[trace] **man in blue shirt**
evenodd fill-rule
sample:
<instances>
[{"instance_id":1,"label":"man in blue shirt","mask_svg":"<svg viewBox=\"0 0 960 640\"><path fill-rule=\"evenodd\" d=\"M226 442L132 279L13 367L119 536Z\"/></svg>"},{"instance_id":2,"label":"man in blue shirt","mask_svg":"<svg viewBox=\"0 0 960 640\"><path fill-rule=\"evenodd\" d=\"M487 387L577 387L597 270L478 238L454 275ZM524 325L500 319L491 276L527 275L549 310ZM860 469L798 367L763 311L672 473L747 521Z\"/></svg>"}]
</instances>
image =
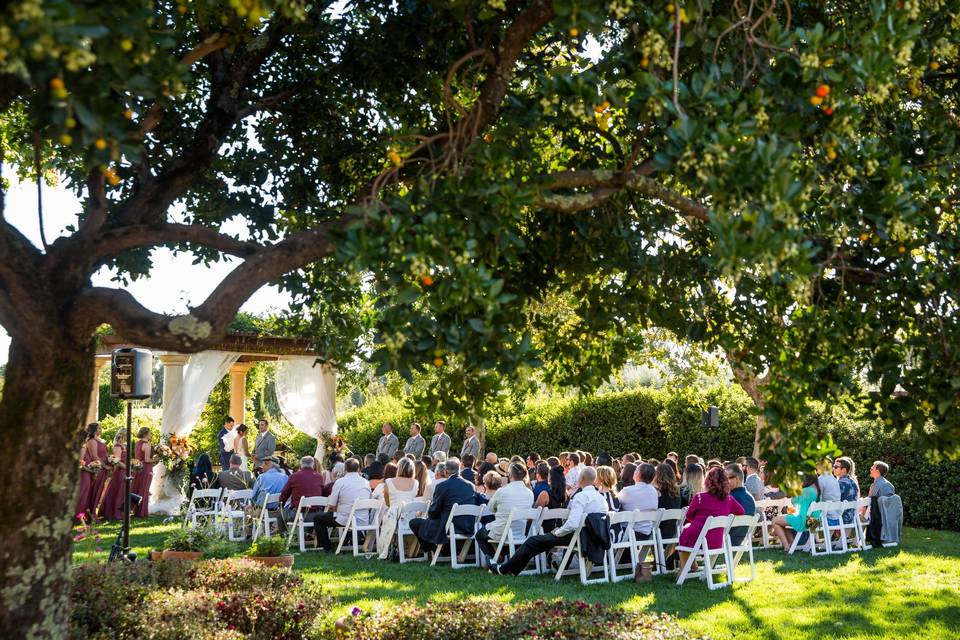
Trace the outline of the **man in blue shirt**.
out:
<instances>
[{"instance_id":1,"label":"man in blue shirt","mask_svg":"<svg viewBox=\"0 0 960 640\"><path fill-rule=\"evenodd\" d=\"M744 511L744 515L753 516L756 512L756 506L754 498L744 487L744 474L742 468L736 464L729 464L724 467L725 474L731 489L730 495L740 504ZM748 531L748 527L736 527L730 530L731 545L740 545Z\"/></svg>"},{"instance_id":2,"label":"man in blue shirt","mask_svg":"<svg viewBox=\"0 0 960 640\"><path fill-rule=\"evenodd\" d=\"M288 478L277 466L278 461L276 457L270 456L263 459L263 464L262 471L254 483L252 501L253 505L259 507L267 494L280 494L286 485ZM278 508L279 504L278 501L268 503L267 508L272 510Z\"/></svg>"}]
</instances>

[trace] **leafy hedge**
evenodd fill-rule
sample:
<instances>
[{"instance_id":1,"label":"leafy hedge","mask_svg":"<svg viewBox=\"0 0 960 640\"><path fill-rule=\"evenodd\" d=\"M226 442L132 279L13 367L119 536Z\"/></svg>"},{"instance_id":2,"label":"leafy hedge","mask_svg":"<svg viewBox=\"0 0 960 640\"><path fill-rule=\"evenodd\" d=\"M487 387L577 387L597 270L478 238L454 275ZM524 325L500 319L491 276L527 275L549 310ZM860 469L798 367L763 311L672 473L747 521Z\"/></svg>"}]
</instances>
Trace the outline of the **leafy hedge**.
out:
<instances>
[{"instance_id":1,"label":"leafy hedge","mask_svg":"<svg viewBox=\"0 0 960 640\"><path fill-rule=\"evenodd\" d=\"M730 460L752 451L757 418L752 402L738 386L728 385L705 389L691 388L667 390L648 389L584 397L531 402L519 415L492 419L487 425L487 450L503 455L537 453L548 456L564 450L582 449L597 453L605 450L615 455L631 451L658 458L673 449L682 456L690 453ZM812 406L806 420L822 435L831 434L839 447L857 463L861 487L865 493L870 482L869 467L874 460L884 460L891 465L890 477L904 501L906 521L909 525L960 530L960 462L931 462L904 437L886 433L878 423L856 418L839 407L816 406ZM382 422L392 422L402 443L413 415L401 400L385 395L339 418L342 433L351 449L359 454L375 450ZM720 428L709 430L701 426L701 410L710 404L720 407ZM449 429L453 440L452 450L459 450L463 439L460 428ZM419 418L428 438L433 418Z\"/></svg>"}]
</instances>

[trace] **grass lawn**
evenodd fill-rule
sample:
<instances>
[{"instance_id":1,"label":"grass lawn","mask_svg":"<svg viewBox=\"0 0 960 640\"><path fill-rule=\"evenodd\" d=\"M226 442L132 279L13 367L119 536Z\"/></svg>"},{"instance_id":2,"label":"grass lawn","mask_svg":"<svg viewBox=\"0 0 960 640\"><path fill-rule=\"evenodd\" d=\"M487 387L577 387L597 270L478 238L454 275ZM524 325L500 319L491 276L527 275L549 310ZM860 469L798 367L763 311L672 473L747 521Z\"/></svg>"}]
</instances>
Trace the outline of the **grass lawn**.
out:
<instances>
[{"instance_id":1,"label":"grass lawn","mask_svg":"<svg viewBox=\"0 0 960 640\"><path fill-rule=\"evenodd\" d=\"M630 610L652 610L678 614L684 627L720 640L733 637L782 639L797 638L960 638L960 533L906 528L900 548L845 555L812 558L806 553L790 557L778 551L757 552L756 581L710 592L704 584L690 582L678 589L669 578L655 578L653 584L637 585L631 582L583 587L574 576L558 584L546 576L513 578L492 576L476 569L431 568L422 564L398 564L343 555L338 557L314 552L298 554L295 567L307 580L314 581L336 597L344 611L355 605L368 610L403 602L447 601L490 596L504 601L559 597L604 603ZM165 536L175 525L152 519L135 522L131 543L142 558L150 548L159 548ZM73 560L81 562L105 559L118 525L102 526L104 550L98 553L81 544Z\"/></svg>"}]
</instances>

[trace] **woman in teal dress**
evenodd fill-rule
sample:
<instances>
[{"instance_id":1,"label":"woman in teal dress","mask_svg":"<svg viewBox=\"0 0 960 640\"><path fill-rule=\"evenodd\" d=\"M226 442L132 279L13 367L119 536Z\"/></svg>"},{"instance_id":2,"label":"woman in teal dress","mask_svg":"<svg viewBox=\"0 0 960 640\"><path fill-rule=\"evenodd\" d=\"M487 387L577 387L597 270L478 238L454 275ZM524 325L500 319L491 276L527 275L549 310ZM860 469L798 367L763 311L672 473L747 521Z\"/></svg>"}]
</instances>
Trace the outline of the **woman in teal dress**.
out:
<instances>
[{"instance_id":1,"label":"woman in teal dress","mask_svg":"<svg viewBox=\"0 0 960 640\"><path fill-rule=\"evenodd\" d=\"M817 515L808 513L810 505L819 500L820 490L817 476L813 474L805 474L802 481L803 490L799 496L792 499L794 509L792 513L778 516L772 520L773 530L780 542L784 551L788 551L792 544L795 533L801 533L807 530L806 521L808 515Z\"/></svg>"}]
</instances>

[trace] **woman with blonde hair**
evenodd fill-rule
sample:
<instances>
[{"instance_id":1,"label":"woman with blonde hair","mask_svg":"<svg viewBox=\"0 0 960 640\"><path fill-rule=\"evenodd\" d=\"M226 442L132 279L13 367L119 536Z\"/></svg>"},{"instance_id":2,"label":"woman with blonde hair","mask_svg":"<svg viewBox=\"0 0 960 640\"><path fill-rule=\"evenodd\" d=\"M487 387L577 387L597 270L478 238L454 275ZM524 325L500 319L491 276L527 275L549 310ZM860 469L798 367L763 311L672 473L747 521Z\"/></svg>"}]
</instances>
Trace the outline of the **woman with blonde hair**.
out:
<instances>
[{"instance_id":1,"label":"woman with blonde hair","mask_svg":"<svg viewBox=\"0 0 960 640\"><path fill-rule=\"evenodd\" d=\"M108 460L114 467L100 503L100 517L112 520L122 520L125 494L125 482L126 468L125 464L126 452L126 441L127 433L125 428L121 428L114 436L112 456Z\"/></svg>"},{"instance_id":2,"label":"woman with blonde hair","mask_svg":"<svg viewBox=\"0 0 960 640\"><path fill-rule=\"evenodd\" d=\"M384 487L383 496L388 509L383 517L379 537L379 554L382 559L388 559L399 521L401 507L417 498L419 488L417 479L414 477L416 470L414 463L406 457L399 460L396 466L396 475L385 480L382 486Z\"/></svg>"},{"instance_id":3,"label":"woman with blonde hair","mask_svg":"<svg viewBox=\"0 0 960 640\"><path fill-rule=\"evenodd\" d=\"M600 466L596 468L597 473L596 488L606 501L610 511L619 511L620 507L620 503L616 486L618 481L617 474L611 466Z\"/></svg>"},{"instance_id":4,"label":"woman with blonde hair","mask_svg":"<svg viewBox=\"0 0 960 640\"><path fill-rule=\"evenodd\" d=\"M685 468L680 488L681 506L688 506L695 495L704 491L704 484L705 476L704 469L699 463L688 463Z\"/></svg>"}]
</instances>

